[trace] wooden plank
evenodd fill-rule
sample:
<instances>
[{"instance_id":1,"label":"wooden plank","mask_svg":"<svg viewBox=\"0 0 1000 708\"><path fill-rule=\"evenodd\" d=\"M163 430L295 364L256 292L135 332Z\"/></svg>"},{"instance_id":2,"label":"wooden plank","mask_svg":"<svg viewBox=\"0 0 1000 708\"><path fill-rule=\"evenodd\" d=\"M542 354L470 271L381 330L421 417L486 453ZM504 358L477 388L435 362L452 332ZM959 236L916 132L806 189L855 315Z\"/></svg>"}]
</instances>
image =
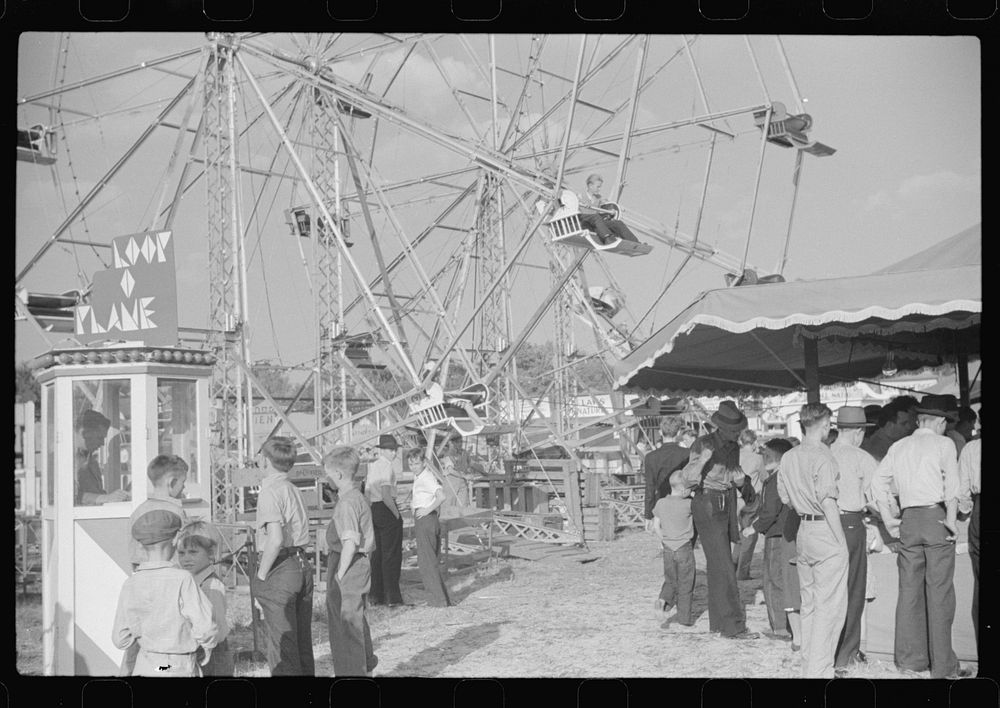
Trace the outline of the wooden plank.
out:
<instances>
[{"instance_id":1,"label":"wooden plank","mask_svg":"<svg viewBox=\"0 0 1000 708\"><path fill-rule=\"evenodd\" d=\"M574 466L567 470L565 480L567 512L571 519L573 525L577 530L582 529L582 503L579 474L579 470Z\"/></svg>"}]
</instances>

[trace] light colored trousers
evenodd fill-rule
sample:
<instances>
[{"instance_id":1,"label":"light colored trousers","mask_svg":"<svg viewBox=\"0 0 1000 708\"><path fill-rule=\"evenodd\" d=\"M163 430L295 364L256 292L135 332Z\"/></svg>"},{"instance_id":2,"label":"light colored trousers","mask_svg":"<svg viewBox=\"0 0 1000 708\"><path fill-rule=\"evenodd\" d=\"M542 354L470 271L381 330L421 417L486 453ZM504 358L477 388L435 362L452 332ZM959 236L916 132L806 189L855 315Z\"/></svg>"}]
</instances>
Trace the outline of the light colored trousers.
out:
<instances>
[{"instance_id":1,"label":"light colored trousers","mask_svg":"<svg viewBox=\"0 0 1000 708\"><path fill-rule=\"evenodd\" d=\"M802 678L833 678L835 649L846 618L849 557L846 543L838 541L825 520L813 521L802 520L796 539L798 552L797 565L800 583L802 638Z\"/></svg>"}]
</instances>

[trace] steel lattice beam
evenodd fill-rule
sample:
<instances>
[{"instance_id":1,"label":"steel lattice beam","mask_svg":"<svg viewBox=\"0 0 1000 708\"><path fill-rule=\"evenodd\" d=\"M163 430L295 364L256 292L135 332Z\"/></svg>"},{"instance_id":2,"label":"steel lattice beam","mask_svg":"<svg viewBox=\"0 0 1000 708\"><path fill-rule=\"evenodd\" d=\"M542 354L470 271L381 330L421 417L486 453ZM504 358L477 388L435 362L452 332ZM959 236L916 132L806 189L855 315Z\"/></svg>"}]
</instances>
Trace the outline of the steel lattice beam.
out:
<instances>
[{"instance_id":1,"label":"steel lattice beam","mask_svg":"<svg viewBox=\"0 0 1000 708\"><path fill-rule=\"evenodd\" d=\"M233 523L236 512L236 499L231 481L232 471L240 465L242 380L237 360L239 354L236 344L229 335L236 328L237 294L237 256L232 238L234 193L231 164L232 106L229 95L232 83L232 48L223 40L214 43L205 70L204 93L204 132L207 222L209 245L210 333L208 343L217 356L208 395L214 406L211 453L213 507L215 520Z\"/></svg>"}]
</instances>

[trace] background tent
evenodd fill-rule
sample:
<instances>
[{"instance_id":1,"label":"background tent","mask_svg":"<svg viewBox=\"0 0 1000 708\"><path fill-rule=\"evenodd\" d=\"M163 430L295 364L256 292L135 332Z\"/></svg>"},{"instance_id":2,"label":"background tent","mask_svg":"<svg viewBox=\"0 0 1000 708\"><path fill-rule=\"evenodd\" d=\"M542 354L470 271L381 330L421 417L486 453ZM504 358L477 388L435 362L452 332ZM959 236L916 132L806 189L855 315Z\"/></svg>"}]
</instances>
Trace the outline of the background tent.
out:
<instances>
[{"instance_id":1,"label":"background tent","mask_svg":"<svg viewBox=\"0 0 1000 708\"><path fill-rule=\"evenodd\" d=\"M915 369L979 353L982 296L978 226L875 274L839 278L737 287L707 291L615 366L616 388L647 394L740 395L806 390L818 396L819 385L879 377L890 351L897 369ZM937 268L934 254L944 246L958 254L955 264Z\"/></svg>"}]
</instances>

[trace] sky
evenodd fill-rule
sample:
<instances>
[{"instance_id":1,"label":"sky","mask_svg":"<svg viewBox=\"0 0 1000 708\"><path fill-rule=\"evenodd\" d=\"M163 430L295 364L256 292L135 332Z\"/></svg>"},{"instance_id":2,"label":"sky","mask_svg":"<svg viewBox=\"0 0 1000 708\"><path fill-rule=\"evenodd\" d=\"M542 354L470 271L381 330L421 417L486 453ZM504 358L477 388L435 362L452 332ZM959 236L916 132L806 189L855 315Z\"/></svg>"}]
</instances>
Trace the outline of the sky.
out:
<instances>
[{"instance_id":1,"label":"sky","mask_svg":"<svg viewBox=\"0 0 1000 708\"><path fill-rule=\"evenodd\" d=\"M804 157L785 278L812 279L873 272L981 221L981 78L979 41L972 37L783 36L782 40L796 84L813 119L811 137L838 150L832 157ZM794 151L767 144L754 207L761 135L746 112L718 121L717 140L699 229L697 219L712 132L692 126L633 140L620 203L627 223L631 212L700 239L740 262L744 252L762 275L776 271L791 211ZM18 162L15 272L19 272L79 200L121 156L171 97L198 71L197 55L166 65L173 73L147 69L45 99L58 113L38 104L18 105L18 126L43 123L59 127L59 161L55 169ZM249 312L252 356L291 365L307 361L315 352L312 276L306 276L311 244L290 235L282 211L309 198L292 180L251 176L240 184L247 229ZM487 36L433 37L412 52L385 96L406 114L471 144L493 145ZM18 98L205 44L199 34L57 34L37 33L20 36ZM101 242L149 228L162 191L172 196L178 173L168 169L178 132L160 127L104 189L68 237ZM700 35L690 45L710 111L725 111L779 101L795 114L796 99L771 36L750 37L767 91L766 98L742 36ZM602 129L603 110L627 101L637 60L637 41L602 65L622 36L588 36L583 71L593 70L574 115L571 141L623 131L627 110ZM469 159L387 123L358 120L350 127L363 155L372 155L376 183L385 185L469 166ZM636 128L686 119L704 112L701 96L679 36L652 35L644 77L662 65L637 103ZM208 263L204 183L186 194L175 224L180 325L202 328L208 324ZM635 317L647 310L684 259L680 251L655 241L647 258L604 257L605 271L593 257L584 269L589 285L618 282ZM357 82L370 70L372 92L384 92L406 50L371 50L381 40L345 34L324 54L335 76ZM562 34L546 40L539 74L523 104L522 126L534 122L569 86L582 38ZM471 178L471 173L387 193L397 225L407 239L422 231ZM57 292L80 287L102 263L90 247L59 245L49 250L22 282L30 291ZM663 325L702 291L724 286L722 269L695 261L685 266L639 334ZM515 276L511 296L515 332L548 290L547 256L540 243L531 243ZM528 36L496 36L497 89L503 126L521 91L522 81L502 69L524 71L531 49ZM466 202L420 246L416 255L429 274L453 260L474 216ZM240 144L240 163L294 174L266 120L257 122ZM587 173L603 174L606 194L614 180L616 160L601 152L574 150L567 162L566 184L580 192ZM273 107L311 170L316 124L284 98ZM530 151L560 146L569 106L563 103L516 153L533 170ZM352 255L367 279L377 273L373 252L355 204ZM508 243L520 240L534 196L517 205L515 188L504 191L505 205L518 207L504 223ZM15 328L15 360L36 356L52 345L20 321ZM265 62L246 57L265 94L274 97L291 77ZM299 55L323 46L324 39L267 35L257 43ZM375 225L387 259L402 251L396 228L383 211L374 212ZM246 81L237 95L237 123L243 125L260 110ZM402 269L392 284L404 297L420 289L413 268ZM346 321L351 333L371 329L370 308L358 308ZM579 349L593 352L594 338L582 323L575 325ZM529 339L540 342L552 337L552 316L547 316ZM167 120L180 124L188 104L183 100ZM354 192L345 163L340 163L344 193ZM471 311L473 282L458 313ZM181 145L179 165L188 153L189 139ZM357 287L347 278L344 286L351 298ZM200 100L192 108L192 127L200 110ZM602 145L617 153L618 141ZM747 247L751 207L755 214Z\"/></svg>"}]
</instances>

